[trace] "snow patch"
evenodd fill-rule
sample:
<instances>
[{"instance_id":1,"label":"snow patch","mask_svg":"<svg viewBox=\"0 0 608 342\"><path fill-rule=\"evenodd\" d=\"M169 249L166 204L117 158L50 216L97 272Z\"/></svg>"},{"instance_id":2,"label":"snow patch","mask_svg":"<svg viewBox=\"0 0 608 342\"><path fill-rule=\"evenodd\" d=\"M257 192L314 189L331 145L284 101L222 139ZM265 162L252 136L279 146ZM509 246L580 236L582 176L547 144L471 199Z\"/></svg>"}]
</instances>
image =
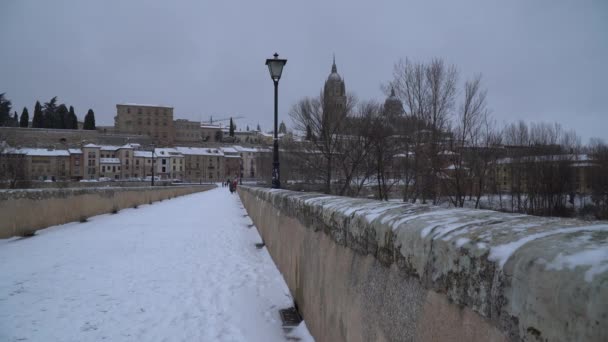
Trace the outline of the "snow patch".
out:
<instances>
[{"instance_id":1,"label":"snow patch","mask_svg":"<svg viewBox=\"0 0 608 342\"><path fill-rule=\"evenodd\" d=\"M608 225L597 225L595 226L574 227L566 228L556 229L526 236L522 239L505 244L492 247L488 259L492 261L497 261L501 268L502 268L508 260L519 248L532 241L554 235L572 233L584 231L608 231Z\"/></svg>"},{"instance_id":2,"label":"snow patch","mask_svg":"<svg viewBox=\"0 0 608 342\"><path fill-rule=\"evenodd\" d=\"M588 282L592 282L594 276L602 273L608 270L608 248L598 248L594 249L590 249L569 255L564 255L563 253L559 253L552 261L547 264L546 269L551 270L574 269L577 267L588 267L588 269L585 273L585 280Z\"/></svg>"}]
</instances>

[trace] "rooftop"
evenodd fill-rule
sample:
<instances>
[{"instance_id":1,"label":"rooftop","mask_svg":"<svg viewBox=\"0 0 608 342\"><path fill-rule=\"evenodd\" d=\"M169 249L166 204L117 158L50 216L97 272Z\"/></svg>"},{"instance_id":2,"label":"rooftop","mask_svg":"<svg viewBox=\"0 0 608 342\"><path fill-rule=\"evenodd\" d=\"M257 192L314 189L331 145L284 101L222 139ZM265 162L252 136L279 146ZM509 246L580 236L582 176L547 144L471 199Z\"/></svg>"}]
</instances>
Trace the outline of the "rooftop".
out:
<instances>
[{"instance_id":1,"label":"rooftop","mask_svg":"<svg viewBox=\"0 0 608 342\"><path fill-rule=\"evenodd\" d=\"M131 106L150 107L155 107L168 108L173 109L173 107L169 106L154 104L146 104L128 103L124 103L122 104L117 104L116 106Z\"/></svg>"}]
</instances>

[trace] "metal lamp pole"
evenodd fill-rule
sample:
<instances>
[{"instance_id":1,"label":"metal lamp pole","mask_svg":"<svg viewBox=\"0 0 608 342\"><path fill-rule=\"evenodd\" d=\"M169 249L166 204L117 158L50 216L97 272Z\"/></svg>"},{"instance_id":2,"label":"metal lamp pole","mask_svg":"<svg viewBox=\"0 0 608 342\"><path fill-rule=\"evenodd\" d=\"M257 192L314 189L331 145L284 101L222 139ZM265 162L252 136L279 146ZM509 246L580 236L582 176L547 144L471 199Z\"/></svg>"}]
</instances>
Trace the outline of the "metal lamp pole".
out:
<instances>
[{"instance_id":1,"label":"metal lamp pole","mask_svg":"<svg viewBox=\"0 0 608 342\"><path fill-rule=\"evenodd\" d=\"M279 160L278 137L278 85L282 72L282 70L287 61L286 59L278 59L278 53L275 53L273 59L266 59L266 65L268 66L270 74L274 84L274 130L273 153L272 187L278 189L281 187L280 182L280 167Z\"/></svg>"}]
</instances>

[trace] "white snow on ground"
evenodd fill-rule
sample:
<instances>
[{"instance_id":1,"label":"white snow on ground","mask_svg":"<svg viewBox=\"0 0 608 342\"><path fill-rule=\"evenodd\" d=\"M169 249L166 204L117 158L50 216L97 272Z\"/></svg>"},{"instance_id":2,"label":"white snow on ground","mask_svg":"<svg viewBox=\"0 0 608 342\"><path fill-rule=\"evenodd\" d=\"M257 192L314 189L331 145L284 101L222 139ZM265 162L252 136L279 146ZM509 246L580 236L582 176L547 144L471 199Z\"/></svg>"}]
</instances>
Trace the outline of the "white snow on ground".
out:
<instances>
[{"instance_id":1,"label":"white snow on ground","mask_svg":"<svg viewBox=\"0 0 608 342\"><path fill-rule=\"evenodd\" d=\"M257 250L254 244L261 241L237 195L231 195L225 187L123 211L115 215L103 215L91 218L88 223L71 223L40 231L35 237L24 239L15 238L0 240L0 341L285 341L278 310L292 305L292 299L281 275L273 263L266 249ZM303 324L298 331L299 335L310 336Z\"/></svg>"}]
</instances>

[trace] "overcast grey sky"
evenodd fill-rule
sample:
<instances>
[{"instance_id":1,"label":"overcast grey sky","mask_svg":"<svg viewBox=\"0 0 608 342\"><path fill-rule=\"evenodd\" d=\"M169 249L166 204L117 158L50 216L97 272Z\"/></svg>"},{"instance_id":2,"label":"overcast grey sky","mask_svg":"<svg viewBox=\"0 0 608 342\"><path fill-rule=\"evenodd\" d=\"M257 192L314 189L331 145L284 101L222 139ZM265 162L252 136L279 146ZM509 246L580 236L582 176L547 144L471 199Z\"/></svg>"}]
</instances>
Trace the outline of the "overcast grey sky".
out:
<instances>
[{"instance_id":1,"label":"overcast grey sky","mask_svg":"<svg viewBox=\"0 0 608 342\"><path fill-rule=\"evenodd\" d=\"M88 108L94 108L98 125L112 125L117 103L132 102L170 105L175 108L175 117L196 120L240 115L239 128L260 123L263 129L271 129L273 108L273 88L264 61L275 52L288 59L279 88L279 117L289 123L287 111L300 97L317 95L330 71L332 54L335 53L339 72L345 79L347 90L362 99L385 100L379 84L390 81L394 62L405 56L420 62L439 56L459 67L462 80L482 72L493 116L501 123L516 120L560 122L565 128L575 128L585 141L594 135L608 140L608 112L605 103L608 98L608 0L571 0L347 1L311 1L261 0L251 1L87 0L0 0L0 93L5 91L20 114L24 105L31 111L36 100L44 102L54 96L75 108L81 121Z\"/></svg>"}]
</instances>

